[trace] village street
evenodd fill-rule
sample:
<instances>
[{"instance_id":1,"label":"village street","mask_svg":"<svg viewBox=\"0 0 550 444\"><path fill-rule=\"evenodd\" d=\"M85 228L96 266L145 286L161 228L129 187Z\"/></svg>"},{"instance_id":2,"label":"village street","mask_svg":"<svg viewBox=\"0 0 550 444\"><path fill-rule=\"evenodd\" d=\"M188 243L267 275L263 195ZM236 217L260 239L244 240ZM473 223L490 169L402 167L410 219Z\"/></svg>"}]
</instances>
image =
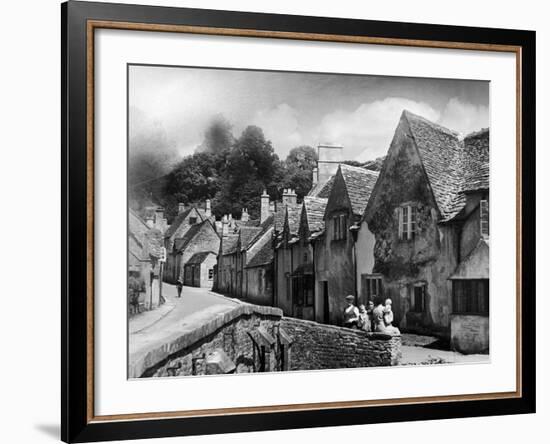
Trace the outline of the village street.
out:
<instances>
[{"instance_id":1,"label":"village street","mask_svg":"<svg viewBox=\"0 0 550 444\"><path fill-rule=\"evenodd\" d=\"M129 323L129 354L141 349L165 342L171 337L178 334L182 331L198 327L207 320L234 308L239 302L213 292L206 288L200 288L183 286L182 298L177 298L177 291L174 285L163 283L162 291L166 302L157 309L150 311L146 311L130 318Z\"/></svg>"}]
</instances>

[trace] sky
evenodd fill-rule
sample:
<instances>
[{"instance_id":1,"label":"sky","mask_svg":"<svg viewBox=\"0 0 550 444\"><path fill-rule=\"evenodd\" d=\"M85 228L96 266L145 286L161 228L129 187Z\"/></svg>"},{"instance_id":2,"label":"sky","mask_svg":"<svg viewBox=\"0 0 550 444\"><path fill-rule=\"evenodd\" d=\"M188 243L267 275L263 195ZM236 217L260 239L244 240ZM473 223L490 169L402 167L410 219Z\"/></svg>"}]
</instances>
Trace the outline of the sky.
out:
<instances>
[{"instance_id":1,"label":"sky","mask_svg":"<svg viewBox=\"0 0 550 444\"><path fill-rule=\"evenodd\" d=\"M317 146L320 142L343 145L344 159L363 161L375 158L386 154L401 113L405 109L464 135L489 126L489 82L484 81L336 74L237 70L201 68L148 66L132 65L129 71L129 116L130 150L174 150L181 156L192 154L203 139L205 129L215 116L221 114L233 125L233 133L237 138L248 125L260 126L280 158L285 158L291 148L301 145Z\"/></svg>"}]
</instances>

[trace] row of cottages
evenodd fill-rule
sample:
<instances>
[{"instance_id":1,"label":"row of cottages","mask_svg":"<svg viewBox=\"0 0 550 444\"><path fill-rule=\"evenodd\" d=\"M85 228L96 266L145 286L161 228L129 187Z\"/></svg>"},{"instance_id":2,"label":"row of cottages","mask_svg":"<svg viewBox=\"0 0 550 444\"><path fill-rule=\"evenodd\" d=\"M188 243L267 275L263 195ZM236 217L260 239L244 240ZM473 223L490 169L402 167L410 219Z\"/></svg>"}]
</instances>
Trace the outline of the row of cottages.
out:
<instances>
[{"instance_id":1,"label":"row of cottages","mask_svg":"<svg viewBox=\"0 0 550 444\"><path fill-rule=\"evenodd\" d=\"M231 226L231 219L225 216L222 220L222 233L217 265L215 269L215 287L216 291L250 301L250 302L263 305L273 305L273 256L272 243L274 218L271 213L273 207L269 201L269 197L265 191L261 197L261 212L259 220L249 220L247 213L244 209L240 221L234 220L234 226Z\"/></svg>"},{"instance_id":2,"label":"row of cottages","mask_svg":"<svg viewBox=\"0 0 550 444\"><path fill-rule=\"evenodd\" d=\"M322 170L329 174L336 170L335 174L317 181L309 195L305 197L301 205L291 201L286 203L284 217L275 247L276 289L276 303L287 315L329 324L341 324L343 311L345 307L345 295L358 295L360 283L355 280L358 261L356 242L361 219L378 176L377 172L362 168L334 163L332 171L329 167Z\"/></svg>"},{"instance_id":3,"label":"row of cottages","mask_svg":"<svg viewBox=\"0 0 550 444\"><path fill-rule=\"evenodd\" d=\"M161 266L161 261L163 254L162 232L151 224L144 221L130 208L128 222L128 271L129 277L134 277L140 280L144 283L144 291L140 296L139 305L146 309L153 309L162 303Z\"/></svg>"},{"instance_id":4,"label":"row of cottages","mask_svg":"<svg viewBox=\"0 0 550 444\"><path fill-rule=\"evenodd\" d=\"M378 180L363 216L358 234L357 248L358 256L357 280L361 282L362 296L366 299L392 298L396 324L404 331L435 334L450 339L452 348L465 353L488 352L489 342L489 129L483 130L461 138L456 133L404 110L401 116Z\"/></svg>"},{"instance_id":5,"label":"row of cottages","mask_svg":"<svg viewBox=\"0 0 550 444\"><path fill-rule=\"evenodd\" d=\"M214 269L215 261L211 258L217 256L220 246L220 236L216 230L215 219L211 212L210 201L207 200L203 209L195 205L187 207L183 204L179 204L178 214L165 232L164 237L164 243L167 253L164 275L165 282L175 284L179 279L186 285L212 287L214 279Z\"/></svg>"}]
</instances>

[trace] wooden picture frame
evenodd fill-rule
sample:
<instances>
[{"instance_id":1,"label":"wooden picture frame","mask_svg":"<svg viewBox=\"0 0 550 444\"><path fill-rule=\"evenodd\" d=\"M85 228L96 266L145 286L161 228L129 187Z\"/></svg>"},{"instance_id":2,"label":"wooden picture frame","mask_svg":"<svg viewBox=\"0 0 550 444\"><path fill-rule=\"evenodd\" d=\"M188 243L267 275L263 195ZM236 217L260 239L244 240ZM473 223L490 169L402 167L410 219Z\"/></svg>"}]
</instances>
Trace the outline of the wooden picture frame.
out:
<instances>
[{"instance_id":1,"label":"wooden picture frame","mask_svg":"<svg viewBox=\"0 0 550 444\"><path fill-rule=\"evenodd\" d=\"M62 5L62 223L62 439L66 442L82 442L312 427L528 413L535 411L535 32L525 31L267 14L70 1ZM94 411L94 89L94 31L102 28L125 30L218 35L404 46L425 48L468 49L480 51L515 53L517 62L516 112L517 202L517 286L516 290L517 310L517 390L512 392L366 401L334 402L156 413L139 412L131 415L95 416Z\"/></svg>"}]
</instances>

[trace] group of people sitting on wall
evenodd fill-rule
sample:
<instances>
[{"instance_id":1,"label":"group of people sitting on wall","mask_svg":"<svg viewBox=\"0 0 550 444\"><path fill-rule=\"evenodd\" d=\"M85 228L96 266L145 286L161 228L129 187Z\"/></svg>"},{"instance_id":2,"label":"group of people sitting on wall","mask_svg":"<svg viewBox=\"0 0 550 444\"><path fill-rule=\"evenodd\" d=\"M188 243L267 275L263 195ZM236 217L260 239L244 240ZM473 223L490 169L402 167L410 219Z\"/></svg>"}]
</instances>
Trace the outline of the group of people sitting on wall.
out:
<instances>
[{"instance_id":1,"label":"group of people sitting on wall","mask_svg":"<svg viewBox=\"0 0 550 444\"><path fill-rule=\"evenodd\" d=\"M349 328L362 330L368 332L377 332L389 334L400 334L399 329L392 325L393 319L392 302L390 298L386 299L383 306L381 302L375 307L373 300L369 300L366 307L363 303L358 308L355 304L355 298L352 294L345 297L347 304L343 314L343 326Z\"/></svg>"}]
</instances>

